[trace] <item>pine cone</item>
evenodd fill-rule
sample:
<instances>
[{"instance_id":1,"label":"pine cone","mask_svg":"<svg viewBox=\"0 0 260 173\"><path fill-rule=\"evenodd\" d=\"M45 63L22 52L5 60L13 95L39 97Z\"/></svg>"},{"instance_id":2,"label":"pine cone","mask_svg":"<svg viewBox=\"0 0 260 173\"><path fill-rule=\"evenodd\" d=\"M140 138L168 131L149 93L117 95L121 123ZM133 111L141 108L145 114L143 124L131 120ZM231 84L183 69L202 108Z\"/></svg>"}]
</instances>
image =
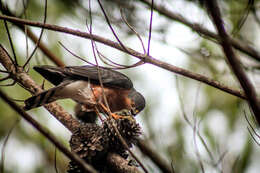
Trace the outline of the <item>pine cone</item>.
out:
<instances>
[{"instance_id":1,"label":"pine cone","mask_svg":"<svg viewBox=\"0 0 260 173\"><path fill-rule=\"evenodd\" d=\"M116 126L121 135L124 139L128 145L130 147L138 141L138 137L141 133L141 129L139 125L134 120L126 119L119 119L115 120L114 119L110 120L104 120L102 127L96 124L88 123L82 123L81 127L72 135L70 142L71 150L76 153L88 163L95 167L98 171L103 172L108 172L104 170L109 170L109 167L106 162L106 157L109 152L113 152L118 154L122 157L126 159L128 155L125 148L122 144L117 135L111 123L115 123ZM82 171L80 167L76 164L74 162L70 162L68 173L81 173Z\"/></svg>"},{"instance_id":2,"label":"pine cone","mask_svg":"<svg viewBox=\"0 0 260 173\"><path fill-rule=\"evenodd\" d=\"M125 158L125 154L126 150L116 133L115 129L112 127L112 123L115 123L116 126L121 135L128 145L131 148L134 143L135 145L141 133L141 129L139 125L139 124L136 123L136 121L127 119L119 119L115 120L113 119L110 121L108 120L104 122L103 127L106 132L106 133L109 138L109 151L114 152L120 155Z\"/></svg>"}]
</instances>

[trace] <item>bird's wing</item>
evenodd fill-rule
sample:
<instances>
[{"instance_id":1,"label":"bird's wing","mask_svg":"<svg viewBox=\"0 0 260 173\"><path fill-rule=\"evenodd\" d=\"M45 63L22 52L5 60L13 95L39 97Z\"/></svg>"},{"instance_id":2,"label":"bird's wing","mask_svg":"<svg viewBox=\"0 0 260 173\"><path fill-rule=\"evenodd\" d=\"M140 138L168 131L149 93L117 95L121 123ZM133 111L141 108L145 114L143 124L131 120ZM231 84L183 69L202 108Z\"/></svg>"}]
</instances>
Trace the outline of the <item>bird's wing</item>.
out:
<instances>
[{"instance_id":1,"label":"bird's wing","mask_svg":"<svg viewBox=\"0 0 260 173\"><path fill-rule=\"evenodd\" d=\"M100 84L99 77L99 73L100 71L100 75L102 83L107 86L123 88L127 89L131 89L133 86L133 85L130 79L125 75L119 72L101 67L99 68L99 72L96 66L69 66L65 68L66 70L66 75L70 76L72 79L77 78L81 79L84 78L85 80L89 80L94 83Z\"/></svg>"},{"instance_id":2,"label":"bird's wing","mask_svg":"<svg viewBox=\"0 0 260 173\"><path fill-rule=\"evenodd\" d=\"M63 67L42 66L38 66L33 68L48 80L55 85L57 85L66 80L84 80L89 81L96 84L100 84L98 73L98 70L96 66L71 66ZM120 88L129 89L133 88L133 85L130 79L125 75L119 72L102 67L99 68L100 75L102 82L105 86Z\"/></svg>"}]
</instances>

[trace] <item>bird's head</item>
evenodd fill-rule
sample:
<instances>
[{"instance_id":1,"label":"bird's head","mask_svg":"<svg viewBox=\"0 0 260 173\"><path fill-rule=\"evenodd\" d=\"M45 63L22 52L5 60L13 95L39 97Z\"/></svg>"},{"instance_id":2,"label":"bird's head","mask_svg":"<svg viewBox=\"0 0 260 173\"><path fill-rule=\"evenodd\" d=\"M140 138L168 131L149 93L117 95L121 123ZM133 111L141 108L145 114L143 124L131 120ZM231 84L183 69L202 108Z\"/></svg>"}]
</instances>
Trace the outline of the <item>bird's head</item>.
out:
<instances>
[{"instance_id":1,"label":"bird's head","mask_svg":"<svg viewBox=\"0 0 260 173\"><path fill-rule=\"evenodd\" d=\"M140 93L133 89L132 89L129 94L130 95L128 95L131 101L131 110L130 110L132 115L135 115L142 111L145 107L145 99Z\"/></svg>"}]
</instances>

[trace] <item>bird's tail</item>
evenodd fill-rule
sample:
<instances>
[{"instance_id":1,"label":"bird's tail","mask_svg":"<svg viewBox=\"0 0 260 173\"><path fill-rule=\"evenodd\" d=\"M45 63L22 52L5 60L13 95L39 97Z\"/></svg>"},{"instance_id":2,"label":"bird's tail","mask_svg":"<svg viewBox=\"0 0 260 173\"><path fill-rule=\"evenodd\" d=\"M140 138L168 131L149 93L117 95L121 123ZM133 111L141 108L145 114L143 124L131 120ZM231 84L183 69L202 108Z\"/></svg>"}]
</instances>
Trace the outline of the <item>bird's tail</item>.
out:
<instances>
[{"instance_id":1,"label":"bird's tail","mask_svg":"<svg viewBox=\"0 0 260 173\"><path fill-rule=\"evenodd\" d=\"M26 101L25 99L25 105L24 109L26 110L30 110L30 109L42 106L42 105L50 103L57 100L58 98L59 97L55 96L56 92L58 91L59 87L55 87L40 93L27 99Z\"/></svg>"}]
</instances>

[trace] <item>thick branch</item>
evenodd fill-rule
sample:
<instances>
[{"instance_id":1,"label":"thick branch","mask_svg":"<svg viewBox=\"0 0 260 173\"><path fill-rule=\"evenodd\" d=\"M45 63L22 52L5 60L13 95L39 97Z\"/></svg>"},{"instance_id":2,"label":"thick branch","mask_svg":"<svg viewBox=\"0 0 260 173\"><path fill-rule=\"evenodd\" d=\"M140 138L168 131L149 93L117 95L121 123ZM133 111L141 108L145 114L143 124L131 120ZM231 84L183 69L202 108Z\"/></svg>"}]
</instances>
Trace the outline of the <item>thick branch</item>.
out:
<instances>
[{"instance_id":1,"label":"thick branch","mask_svg":"<svg viewBox=\"0 0 260 173\"><path fill-rule=\"evenodd\" d=\"M127 52L117 43L99 36L80 31L76 30L73 30L65 27L61 27L56 25L44 24L38 22L34 22L26 20L13 17L6 16L4 15L0 15L0 19L4 19L9 21L32 26L38 27L42 27L50 30L57 31L77 36L84 38L91 39L95 41L99 42L117 49L119 50L127 53L144 61L144 62L149 63L167 70L176 73L193 79L204 83L221 90L226 92L232 95L245 99L245 97L243 93L237 90L228 87L215 80L209 78L205 76L183 69L162 61L138 52L130 48L126 47L127 51Z\"/></svg>"},{"instance_id":2,"label":"thick branch","mask_svg":"<svg viewBox=\"0 0 260 173\"><path fill-rule=\"evenodd\" d=\"M70 159L74 161L80 165L86 171L88 171L92 173L97 173L97 171L90 165L89 165L82 160L79 156L71 152L64 146L58 141L56 139L54 135L53 135L49 132L36 121L28 114L23 110L15 103L9 99L0 89L0 97L14 110L26 120L33 126L41 133L51 142L61 151Z\"/></svg>"},{"instance_id":3,"label":"thick branch","mask_svg":"<svg viewBox=\"0 0 260 173\"><path fill-rule=\"evenodd\" d=\"M211 39L213 38L214 39L219 41L221 40L219 36L215 33L208 30L209 29L203 28L200 24L196 23L193 23L188 20L179 14L174 13L163 6L155 3L154 2L153 6L156 11L168 18L179 22L189 27L193 30L200 34L200 35L205 36ZM230 42L234 48L238 49L240 51L250 56L255 59L255 60L260 61L260 52L258 52L255 48L240 41L232 38L230 38ZM143 3L151 7L151 0L139 0Z\"/></svg>"},{"instance_id":4,"label":"thick branch","mask_svg":"<svg viewBox=\"0 0 260 173\"><path fill-rule=\"evenodd\" d=\"M24 69L20 67L16 67L12 62L9 55L4 48L0 45L0 62L6 69L10 74L14 81L18 82L30 92L33 94L35 94L39 93L43 91L41 87L34 82L29 75L25 72L24 73ZM68 129L72 132L74 132L79 126L79 122L76 120L60 106L56 103L55 102L48 104L44 107Z\"/></svg>"},{"instance_id":5,"label":"thick branch","mask_svg":"<svg viewBox=\"0 0 260 173\"><path fill-rule=\"evenodd\" d=\"M137 167L128 165L129 162L117 154L113 153L109 153L107 159L108 162L111 166L112 164L112 169L113 169L118 173L140 173L140 172Z\"/></svg>"},{"instance_id":6,"label":"thick branch","mask_svg":"<svg viewBox=\"0 0 260 173\"><path fill-rule=\"evenodd\" d=\"M149 145L147 145L145 141L141 139L140 138L137 144L137 145L142 152L143 153L149 157L155 164L156 165L163 171L161 172L168 173L175 173L174 169L167 165L165 160L162 159Z\"/></svg>"},{"instance_id":7,"label":"thick branch","mask_svg":"<svg viewBox=\"0 0 260 173\"><path fill-rule=\"evenodd\" d=\"M212 17L212 18L217 29L220 37L221 39L221 44L224 52L231 67L231 68L236 76L242 87L246 95L249 104L257 120L259 125L260 125L260 109L259 102L257 98L257 94L251 82L244 71L240 61L236 56L231 46L230 38L228 34L227 34L225 30L223 20L222 22L220 10L215 0L205 0L208 9L208 11Z\"/></svg>"}]
</instances>

